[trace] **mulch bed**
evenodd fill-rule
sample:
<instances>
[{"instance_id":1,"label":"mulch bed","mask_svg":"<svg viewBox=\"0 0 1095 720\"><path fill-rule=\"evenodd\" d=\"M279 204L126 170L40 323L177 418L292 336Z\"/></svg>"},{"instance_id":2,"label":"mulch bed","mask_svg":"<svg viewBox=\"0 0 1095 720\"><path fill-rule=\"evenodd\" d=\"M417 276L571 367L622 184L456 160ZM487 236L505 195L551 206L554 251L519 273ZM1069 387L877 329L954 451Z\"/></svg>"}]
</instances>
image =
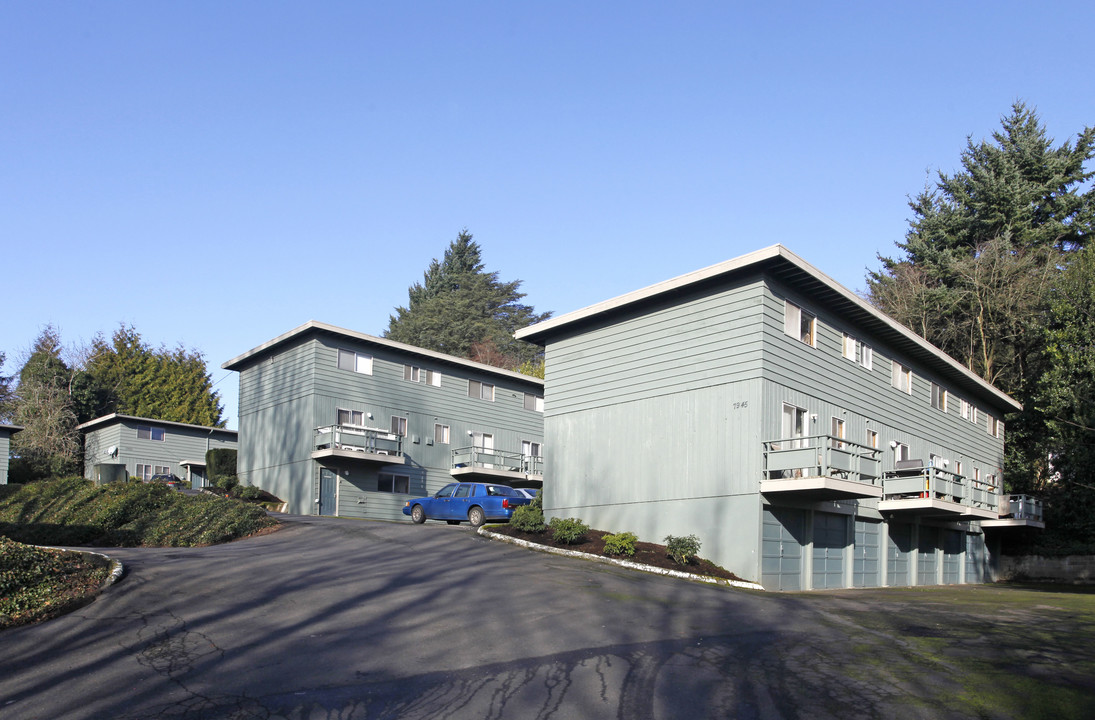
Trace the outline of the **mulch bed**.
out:
<instances>
[{"instance_id":1,"label":"mulch bed","mask_svg":"<svg viewBox=\"0 0 1095 720\"><path fill-rule=\"evenodd\" d=\"M731 572L703 558L693 558L687 565L680 565L669 556L665 545L639 541L635 543L635 556L609 556L604 553L604 536L612 533L592 529L587 533L586 542L570 545L554 541L550 526L542 533L529 533L520 531L508 525L490 526L489 531L510 537L518 538L529 542L552 547L625 560L664 569L684 572L721 579L741 581L742 579Z\"/></svg>"}]
</instances>

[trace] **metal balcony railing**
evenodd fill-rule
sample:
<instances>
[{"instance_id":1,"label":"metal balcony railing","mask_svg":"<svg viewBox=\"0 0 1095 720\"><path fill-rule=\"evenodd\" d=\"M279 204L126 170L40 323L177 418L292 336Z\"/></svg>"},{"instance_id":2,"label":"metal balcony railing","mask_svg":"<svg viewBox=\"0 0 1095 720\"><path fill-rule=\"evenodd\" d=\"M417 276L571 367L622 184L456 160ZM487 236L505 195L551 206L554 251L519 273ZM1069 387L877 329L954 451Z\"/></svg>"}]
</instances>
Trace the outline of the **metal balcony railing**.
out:
<instances>
[{"instance_id":1,"label":"metal balcony railing","mask_svg":"<svg viewBox=\"0 0 1095 720\"><path fill-rule=\"evenodd\" d=\"M1038 522L1043 522L1043 504L1041 499L1026 495L1010 495L1007 499L1007 503L1001 508L1007 508L1000 513L1003 515L1009 515L1011 518L1019 520L1030 520Z\"/></svg>"},{"instance_id":2,"label":"metal balcony railing","mask_svg":"<svg viewBox=\"0 0 1095 720\"><path fill-rule=\"evenodd\" d=\"M881 481L881 450L829 435L819 435L797 438L764 441L764 459L763 478L767 480L802 477L826 477L839 478L872 485L879 485Z\"/></svg>"},{"instance_id":3,"label":"metal balcony railing","mask_svg":"<svg viewBox=\"0 0 1095 720\"><path fill-rule=\"evenodd\" d=\"M357 451L371 454L382 455L402 456L402 437L383 429L341 425L329 425L315 428L313 450L335 449Z\"/></svg>"},{"instance_id":4,"label":"metal balcony railing","mask_svg":"<svg viewBox=\"0 0 1095 720\"><path fill-rule=\"evenodd\" d=\"M884 497L888 499L931 498L957 503L965 506L987 510L995 510L999 504L998 488L984 481L971 479L953 472L925 464L921 461L898 461L896 470L886 472L883 482Z\"/></svg>"},{"instance_id":5,"label":"metal balcony railing","mask_svg":"<svg viewBox=\"0 0 1095 720\"><path fill-rule=\"evenodd\" d=\"M528 475L543 475L543 458L539 456L526 455L519 452L504 451L473 446L452 449L452 468L473 468L505 471Z\"/></svg>"}]
</instances>

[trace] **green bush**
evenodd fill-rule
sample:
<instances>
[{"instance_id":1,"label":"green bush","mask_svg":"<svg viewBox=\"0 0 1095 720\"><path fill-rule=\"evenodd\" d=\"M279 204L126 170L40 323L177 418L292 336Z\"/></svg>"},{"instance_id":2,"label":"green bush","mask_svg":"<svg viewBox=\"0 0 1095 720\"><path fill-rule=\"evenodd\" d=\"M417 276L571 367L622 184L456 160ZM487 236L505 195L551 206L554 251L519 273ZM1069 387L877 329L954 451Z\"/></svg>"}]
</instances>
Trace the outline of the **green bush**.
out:
<instances>
[{"instance_id":1,"label":"green bush","mask_svg":"<svg viewBox=\"0 0 1095 720\"><path fill-rule=\"evenodd\" d=\"M228 448L214 448L206 451L207 478L210 484L217 487L229 489L235 482L230 485L225 484L227 478L235 479L237 472L237 450Z\"/></svg>"},{"instance_id":2,"label":"green bush","mask_svg":"<svg viewBox=\"0 0 1095 720\"><path fill-rule=\"evenodd\" d=\"M542 507L542 493L539 493L529 504L520 506L514 510L509 522L511 526L520 531L531 533L542 533L546 527Z\"/></svg>"},{"instance_id":3,"label":"green bush","mask_svg":"<svg viewBox=\"0 0 1095 720\"><path fill-rule=\"evenodd\" d=\"M685 565L698 555L701 544L699 540L695 535L691 535L684 537L680 537L669 535L665 539L668 555L678 564Z\"/></svg>"},{"instance_id":4,"label":"green bush","mask_svg":"<svg viewBox=\"0 0 1095 720\"><path fill-rule=\"evenodd\" d=\"M583 542L589 529L580 519L574 518L567 518L565 519L556 517L551 519L549 525L552 530L554 540L566 544L577 544Z\"/></svg>"},{"instance_id":5,"label":"green bush","mask_svg":"<svg viewBox=\"0 0 1095 720\"><path fill-rule=\"evenodd\" d=\"M608 555L619 555L631 557L635 554L635 543L638 539L633 533L627 532L621 532L621 533L605 535L603 539L605 543L604 552Z\"/></svg>"}]
</instances>

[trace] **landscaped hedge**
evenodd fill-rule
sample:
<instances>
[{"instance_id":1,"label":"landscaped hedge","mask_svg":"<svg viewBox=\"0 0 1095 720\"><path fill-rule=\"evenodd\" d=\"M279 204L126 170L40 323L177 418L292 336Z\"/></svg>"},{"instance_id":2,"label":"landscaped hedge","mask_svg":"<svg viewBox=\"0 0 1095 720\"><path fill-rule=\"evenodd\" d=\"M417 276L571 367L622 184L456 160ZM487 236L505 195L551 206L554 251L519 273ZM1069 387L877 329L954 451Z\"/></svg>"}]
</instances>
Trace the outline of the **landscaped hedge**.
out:
<instances>
[{"instance_id":1,"label":"landscaped hedge","mask_svg":"<svg viewBox=\"0 0 1095 720\"><path fill-rule=\"evenodd\" d=\"M260 507L210 495L185 495L159 483L113 483L98 487L82 477L29 483L19 491L0 500L0 535L25 543L44 545L167 546L195 546L230 541L276 525Z\"/></svg>"}]
</instances>

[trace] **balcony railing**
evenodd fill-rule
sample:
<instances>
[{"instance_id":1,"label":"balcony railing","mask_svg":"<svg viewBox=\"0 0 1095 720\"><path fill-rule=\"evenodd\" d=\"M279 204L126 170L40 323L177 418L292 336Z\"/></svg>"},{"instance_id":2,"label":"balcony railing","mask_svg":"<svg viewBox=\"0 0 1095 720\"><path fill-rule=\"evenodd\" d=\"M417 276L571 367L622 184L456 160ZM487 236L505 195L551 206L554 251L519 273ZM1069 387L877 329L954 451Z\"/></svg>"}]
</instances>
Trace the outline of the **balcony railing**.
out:
<instances>
[{"instance_id":1,"label":"balcony railing","mask_svg":"<svg viewBox=\"0 0 1095 720\"><path fill-rule=\"evenodd\" d=\"M539 456L526 455L522 453L483 448L475 446L452 449L452 471L465 471L482 470L525 475L543 476L543 458Z\"/></svg>"},{"instance_id":2,"label":"balcony railing","mask_svg":"<svg viewBox=\"0 0 1095 720\"><path fill-rule=\"evenodd\" d=\"M384 455L402 457L402 437L383 429L341 425L330 425L316 428L314 434L313 451L330 450L356 451L372 455Z\"/></svg>"},{"instance_id":3,"label":"balcony railing","mask_svg":"<svg viewBox=\"0 0 1095 720\"><path fill-rule=\"evenodd\" d=\"M764 479L769 480L814 477L832 477L875 486L881 483L881 457L878 449L828 435L820 435L764 442Z\"/></svg>"},{"instance_id":4,"label":"balcony railing","mask_svg":"<svg viewBox=\"0 0 1095 720\"><path fill-rule=\"evenodd\" d=\"M1000 513L1016 520L1029 520L1037 522L1043 522L1043 505L1041 499L1026 495L1011 495L1007 498L1006 511Z\"/></svg>"},{"instance_id":5,"label":"balcony railing","mask_svg":"<svg viewBox=\"0 0 1095 720\"><path fill-rule=\"evenodd\" d=\"M999 500L998 488L984 481L971 479L953 472L926 464L920 460L897 461L895 470L886 472L883 480L884 500L879 510L906 510L924 514L952 515L990 519L996 517Z\"/></svg>"}]
</instances>

